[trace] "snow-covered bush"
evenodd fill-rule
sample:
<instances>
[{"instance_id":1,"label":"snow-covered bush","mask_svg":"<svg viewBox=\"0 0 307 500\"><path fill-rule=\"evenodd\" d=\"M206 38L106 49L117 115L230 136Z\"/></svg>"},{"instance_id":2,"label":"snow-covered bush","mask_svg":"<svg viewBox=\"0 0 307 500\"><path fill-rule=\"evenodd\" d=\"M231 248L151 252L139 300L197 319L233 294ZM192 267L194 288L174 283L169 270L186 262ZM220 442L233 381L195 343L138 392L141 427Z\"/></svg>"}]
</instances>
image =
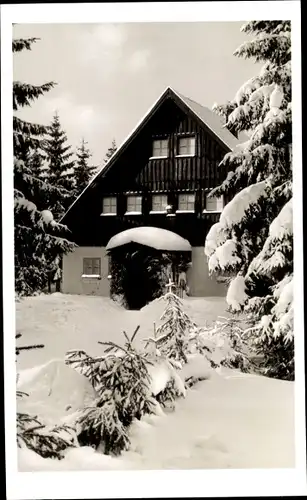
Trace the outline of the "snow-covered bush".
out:
<instances>
[{"instance_id":1,"label":"snow-covered bush","mask_svg":"<svg viewBox=\"0 0 307 500\"><path fill-rule=\"evenodd\" d=\"M51 427L45 426L36 416L32 416L28 414L17 412L17 444L19 448L25 447L35 452L44 458L51 458L62 459L64 455L63 453L67 448L77 446L76 434L74 428L64 424Z\"/></svg>"},{"instance_id":2,"label":"snow-covered bush","mask_svg":"<svg viewBox=\"0 0 307 500\"><path fill-rule=\"evenodd\" d=\"M189 335L191 330L197 326L195 324L183 310L182 303L178 296L172 292L173 283L170 282L167 286L170 290L160 298L166 302L165 309L161 317L162 324L157 327L155 337L150 339L156 346L156 348L160 354L171 360L178 361L182 363L186 363L187 359Z\"/></svg>"},{"instance_id":3,"label":"snow-covered bush","mask_svg":"<svg viewBox=\"0 0 307 500\"><path fill-rule=\"evenodd\" d=\"M213 325L198 326L184 311L181 300L171 291L173 285L171 281L166 287L170 289L161 299L166 301L166 306L161 318L162 324L154 330L154 336L145 339L152 355L163 359L173 366L174 370L179 371L180 377L185 383L186 387L190 387L199 381L209 379L211 371L221 366L226 366L247 371L253 365L249 358L250 352L244 336L244 327L247 320L239 315L228 318L221 318ZM167 386L168 391L166 398L176 399L180 394L172 386L170 381Z\"/></svg>"},{"instance_id":4,"label":"snow-covered bush","mask_svg":"<svg viewBox=\"0 0 307 500\"><path fill-rule=\"evenodd\" d=\"M228 173L223 183L211 191L210 196L225 196L229 200L221 214L219 222L212 227L207 236L205 250L210 272L231 278L227 295L227 301L231 311L249 313L253 323L250 338L259 355L263 357L264 374L288 379L294 376L292 302L283 310L277 306L278 298L276 291L285 278L293 273L292 183L292 123L291 100L291 23L287 21L251 21L242 26L242 31L254 35L253 39L243 44L235 51L235 55L246 58L253 58L264 63L259 75L251 79L241 87L232 101L222 106L215 106L215 111L226 118L226 127L236 133L246 133L248 139L225 155L221 163Z\"/></svg>"},{"instance_id":5,"label":"snow-covered bush","mask_svg":"<svg viewBox=\"0 0 307 500\"><path fill-rule=\"evenodd\" d=\"M85 408L77 421L79 443L90 445L101 448L105 454L118 454L129 446L128 430L134 418L140 419L142 415L155 412L157 403L152 394L150 386L151 380L148 369L150 362L143 353L137 352L132 343L137 332L138 327L131 338L124 332L126 340L124 347L118 345L111 342L100 342L106 347L104 356L96 359L88 356L82 351L71 351L67 353L66 362L88 377L89 377L98 395L95 407Z\"/></svg>"},{"instance_id":6,"label":"snow-covered bush","mask_svg":"<svg viewBox=\"0 0 307 500\"><path fill-rule=\"evenodd\" d=\"M152 347L151 351L148 350L148 358L150 362L148 369L151 381L150 386L151 393L162 407L174 410L175 408L175 402L179 397L184 397L186 393L184 381L178 372L180 371L182 367L181 363L166 357L161 354L154 344L149 347Z\"/></svg>"},{"instance_id":7,"label":"snow-covered bush","mask_svg":"<svg viewBox=\"0 0 307 500\"><path fill-rule=\"evenodd\" d=\"M231 317L227 318L221 317L211 327L200 327L194 330L190 336L190 348L192 354L198 353L205 357L211 367L216 368L222 366L239 369L242 371L247 371L252 367L251 355L248 343L245 339L245 329L240 325L244 326L245 320L238 317Z\"/></svg>"},{"instance_id":8,"label":"snow-covered bush","mask_svg":"<svg viewBox=\"0 0 307 500\"><path fill-rule=\"evenodd\" d=\"M39 420L37 416L22 412L17 412L16 418L17 422L17 444L19 448L25 447L35 452L44 458L55 458L59 459L63 458L63 452L69 447L77 446L76 435L73 428L65 424L54 426L46 426ZM16 346L16 355L20 355L20 351L41 348L45 346L40 344L38 345ZM16 395L18 399L30 396L23 391L16 389ZM21 337L21 333L16 333L15 338L17 339ZM17 383L19 377L17 373Z\"/></svg>"}]
</instances>

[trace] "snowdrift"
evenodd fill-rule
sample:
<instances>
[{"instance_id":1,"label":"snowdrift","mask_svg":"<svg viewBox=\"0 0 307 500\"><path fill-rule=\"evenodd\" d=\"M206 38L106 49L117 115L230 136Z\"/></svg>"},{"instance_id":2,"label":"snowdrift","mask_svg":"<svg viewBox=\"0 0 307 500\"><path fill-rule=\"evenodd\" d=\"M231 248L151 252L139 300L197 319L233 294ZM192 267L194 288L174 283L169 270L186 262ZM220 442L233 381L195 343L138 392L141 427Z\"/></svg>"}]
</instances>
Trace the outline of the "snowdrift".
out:
<instances>
[{"instance_id":1,"label":"snowdrift","mask_svg":"<svg viewBox=\"0 0 307 500\"><path fill-rule=\"evenodd\" d=\"M21 371L18 378L17 389L30 395L18 399L18 411L27 413L38 416L47 424L58 424L62 418L73 414L78 410L92 403L95 397L95 392L88 379L65 364L64 360L54 359L43 365Z\"/></svg>"}]
</instances>

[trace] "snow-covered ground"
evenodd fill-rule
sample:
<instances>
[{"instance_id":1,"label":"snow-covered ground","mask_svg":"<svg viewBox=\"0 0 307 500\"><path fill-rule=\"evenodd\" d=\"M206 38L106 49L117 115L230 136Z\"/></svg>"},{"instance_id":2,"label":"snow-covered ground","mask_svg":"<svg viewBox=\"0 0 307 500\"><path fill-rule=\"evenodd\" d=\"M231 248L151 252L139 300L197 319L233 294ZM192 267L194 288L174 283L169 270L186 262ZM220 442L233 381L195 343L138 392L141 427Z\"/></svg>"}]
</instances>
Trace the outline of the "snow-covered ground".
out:
<instances>
[{"instance_id":1,"label":"snow-covered ground","mask_svg":"<svg viewBox=\"0 0 307 500\"><path fill-rule=\"evenodd\" d=\"M161 416L146 416L139 422L135 422L130 429L131 447L119 457L104 456L87 447L69 450L62 461L44 459L27 450L19 450L19 471L52 470L92 470L177 469L294 468L294 384L253 375L243 374L234 370L224 369L220 371L212 371L210 378L189 389L185 398L177 401L175 411ZM17 329L22 335L17 344L44 343L46 348L22 353L16 358L21 383L32 395L29 401L22 403L45 419L56 420L73 413L78 405L92 397L90 389L85 380L80 384L78 375L62 363L66 350L80 348L93 355L99 355L104 349L96 341L112 339L121 342L121 332L133 333L136 326L140 325L139 340L153 333L153 322L158 323L164 307L163 301L154 301L140 311L128 311L106 298L54 294L28 298L17 303ZM185 310L199 326L212 322L220 315L225 314L225 300L221 298L185 298L183 302ZM74 390L76 386L83 390L74 396ZM43 364L42 369L32 368Z\"/></svg>"},{"instance_id":2,"label":"snow-covered ground","mask_svg":"<svg viewBox=\"0 0 307 500\"><path fill-rule=\"evenodd\" d=\"M139 324L140 328L135 341L141 343L143 338L153 335L153 326L154 322L158 323L164 309L165 303L158 299L146 306L140 311L134 311L126 310L110 299L105 297L70 295L55 293L50 295L41 295L23 299L16 304L16 330L22 334L21 338L17 340L17 345L36 344L44 344L46 348L29 351L23 351L17 358L17 368L22 369L32 367L56 358L64 358L67 350L81 348L94 357L102 354L104 349L96 342L112 340L121 343L125 340L121 332L126 331L130 336ZM185 310L197 324L201 325L213 323L218 315L225 315L226 305L225 299L220 297L212 298L187 298L183 300Z\"/></svg>"}]
</instances>

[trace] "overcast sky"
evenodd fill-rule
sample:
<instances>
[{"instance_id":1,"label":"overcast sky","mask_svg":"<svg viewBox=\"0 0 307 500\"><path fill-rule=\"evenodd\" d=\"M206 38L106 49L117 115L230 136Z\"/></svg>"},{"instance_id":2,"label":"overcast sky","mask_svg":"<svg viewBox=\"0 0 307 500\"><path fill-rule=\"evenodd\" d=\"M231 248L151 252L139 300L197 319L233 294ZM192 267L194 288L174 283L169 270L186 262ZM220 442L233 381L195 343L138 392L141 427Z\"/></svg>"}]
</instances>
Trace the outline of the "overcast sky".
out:
<instances>
[{"instance_id":1,"label":"overcast sky","mask_svg":"<svg viewBox=\"0 0 307 500\"><path fill-rule=\"evenodd\" d=\"M31 108L24 108L18 116L42 124L49 124L55 111L59 113L61 123L67 134L69 142L75 149L83 136L93 154L92 162L100 165L114 137L119 146L166 87L170 86L185 95L211 108L214 102L223 103L233 98L240 85L259 70L252 61L233 57L234 50L247 39L247 35L240 32L241 22L195 23L142 23L108 24L21 24L14 26L14 37L38 37L42 39L33 46L32 50L14 54L14 79L38 85L51 80L57 82L57 86L35 102Z\"/></svg>"}]
</instances>

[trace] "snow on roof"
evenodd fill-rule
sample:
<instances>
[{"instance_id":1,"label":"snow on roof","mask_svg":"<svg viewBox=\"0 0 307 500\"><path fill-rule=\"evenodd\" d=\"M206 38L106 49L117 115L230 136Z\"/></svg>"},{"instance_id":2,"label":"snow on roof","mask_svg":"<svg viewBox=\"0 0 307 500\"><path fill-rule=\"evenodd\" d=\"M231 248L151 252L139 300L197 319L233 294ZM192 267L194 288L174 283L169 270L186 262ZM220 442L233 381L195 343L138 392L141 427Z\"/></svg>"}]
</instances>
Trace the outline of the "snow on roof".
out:
<instances>
[{"instance_id":1,"label":"snow on roof","mask_svg":"<svg viewBox=\"0 0 307 500\"><path fill-rule=\"evenodd\" d=\"M191 251L191 246L188 241L177 234L167 230L154 227L142 226L144 227L137 227L120 232L111 238L106 247L107 251L133 242L136 243L154 248L158 250L173 251Z\"/></svg>"},{"instance_id":2,"label":"snow on roof","mask_svg":"<svg viewBox=\"0 0 307 500\"><path fill-rule=\"evenodd\" d=\"M208 108L185 96L172 89L175 94L204 122L204 124L208 126L221 141L225 143L226 146L232 150L236 146L241 142L225 127L222 118Z\"/></svg>"},{"instance_id":3,"label":"snow on roof","mask_svg":"<svg viewBox=\"0 0 307 500\"><path fill-rule=\"evenodd\" d=\"M241 142L226 129L220 116L216 115L213 111L186 97L176 91L172 87L167 87L163 93L157 99L138 123L118 148L117 150L93 177L89 183L76 199L74 201L61 219L60 222L64 219L66 215L83 195L86 190L95 182L96 178L100 177L108 168L111 162L113 163L114 161L119 155L124 147L133 136L139 129L167 93L171 93L179 98L208 128L212 130L217 137L231 150Z\"/></svg>"}]
</instances>

